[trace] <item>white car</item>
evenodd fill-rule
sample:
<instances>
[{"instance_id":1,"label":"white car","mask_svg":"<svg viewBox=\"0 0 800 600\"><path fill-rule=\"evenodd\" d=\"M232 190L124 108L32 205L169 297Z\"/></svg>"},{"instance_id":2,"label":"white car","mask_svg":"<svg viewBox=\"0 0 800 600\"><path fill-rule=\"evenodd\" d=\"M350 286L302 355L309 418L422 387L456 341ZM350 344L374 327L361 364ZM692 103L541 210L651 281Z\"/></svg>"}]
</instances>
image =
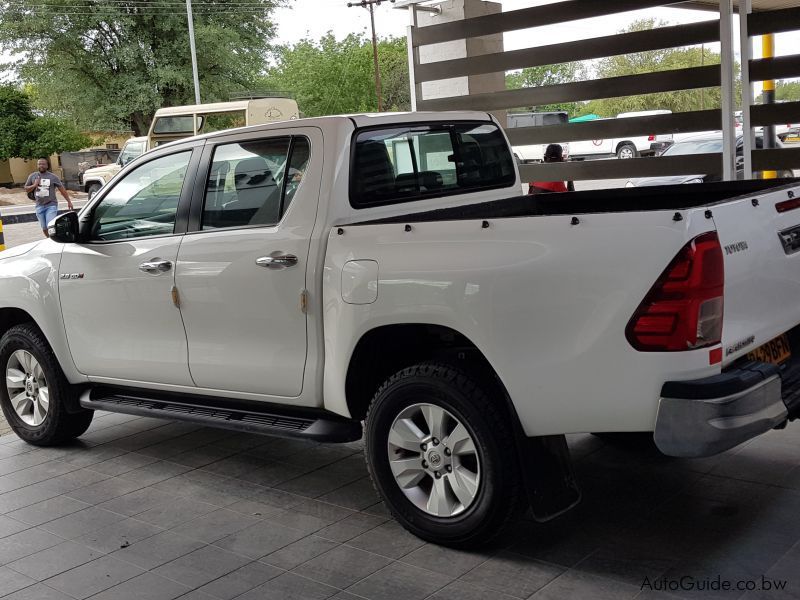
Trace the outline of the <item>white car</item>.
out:
<instances>
[{"instance_id":1,"label":"white car","mask_svg":"<svg viewBox=\"0 0 800 600\"><path fill-rule=\"evenodd\" d=\"M673 134L652 134L644 136L631 136L618 138L577 141L570 142L570 154L573 158L580 157L592 157L615 156L620 159L629 159L644 156L651 156L657 154L657 149L666 147L673 139ZM664 114L671 114L671 110L649 110L624 113L617 115L617 119Z\"/></svg>"},{"instance_id":2,"label":"white car","mask_svg":"<svg viewBox=\"0 0 800 600\"><path fill-rule=\"evenodd\" d=\"M794 301L800 269L800 186L778 186L768 181L519 197L521 181L500 126L483 112L417 113L303 119L199 136L155 148L127 166L78 213L68 212L49 223L50 238L0 252L0 404L15 433L31 444L52 445L82 435L96 410L144 415L236 430L331 442L355 440L364 436L369 473L390 511L405 528L428 541L455 546L475 546L498 534L530 504L536 519L547 520L573 507L581 497L571 466L565 433L652 431L656 445L667 455L689 457L719 453L797 417L800 407L800 305Z\"/></svg>"}]
</instances>

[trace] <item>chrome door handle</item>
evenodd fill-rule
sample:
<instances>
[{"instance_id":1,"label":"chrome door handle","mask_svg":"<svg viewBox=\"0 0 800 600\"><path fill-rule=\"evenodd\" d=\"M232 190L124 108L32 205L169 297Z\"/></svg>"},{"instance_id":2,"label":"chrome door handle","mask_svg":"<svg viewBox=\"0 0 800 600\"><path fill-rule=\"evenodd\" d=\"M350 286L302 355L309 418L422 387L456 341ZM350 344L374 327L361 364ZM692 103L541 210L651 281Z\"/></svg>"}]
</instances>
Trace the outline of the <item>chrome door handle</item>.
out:
<instances>
[{"instance_id":1,"label":"chrome door handle","mask_svg":"<svg viewBox=\"0 0 800 600\"><path fill-rule=\"evenodd\" d=\"M168 272L172 267L172 262L167 260L162 260L157 258L150 261L145 261L139 265L139 269L144 272L152 274L158 274Z\"/></svg>"},{"instance_id":2,"label":"chrome door handle","mask_svg":"<svg viewBox=\"0 0 800 600\"><path fill-rule=\"evenodd\" d=\"M256 259L255 263L259 266L276 270L291 267L298 263L298 259L296 255L286 254L288 255L264 256Z\"/></svg>"}]
</instances>

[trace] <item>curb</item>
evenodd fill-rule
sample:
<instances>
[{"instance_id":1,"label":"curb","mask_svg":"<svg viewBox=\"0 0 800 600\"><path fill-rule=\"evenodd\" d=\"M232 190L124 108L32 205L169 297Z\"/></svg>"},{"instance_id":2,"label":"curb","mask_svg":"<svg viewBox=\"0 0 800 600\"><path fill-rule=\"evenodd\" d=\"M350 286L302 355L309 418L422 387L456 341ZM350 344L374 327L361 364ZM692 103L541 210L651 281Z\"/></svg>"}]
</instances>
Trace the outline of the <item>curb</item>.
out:
<instances>
[{"instance_id":1,"label":"curb","mask_svg":"<svg viewBox=\"0 0 800 600\"><path fill-rule=\"evenodd\" d=\"M35 212L31 213L26 213L3 216L0 211L0 219L4 225L18 224L21 223L36 222L37 218ZM70 211L64 210L58 210L58 216Z\"/></svg>"}]
</instances>

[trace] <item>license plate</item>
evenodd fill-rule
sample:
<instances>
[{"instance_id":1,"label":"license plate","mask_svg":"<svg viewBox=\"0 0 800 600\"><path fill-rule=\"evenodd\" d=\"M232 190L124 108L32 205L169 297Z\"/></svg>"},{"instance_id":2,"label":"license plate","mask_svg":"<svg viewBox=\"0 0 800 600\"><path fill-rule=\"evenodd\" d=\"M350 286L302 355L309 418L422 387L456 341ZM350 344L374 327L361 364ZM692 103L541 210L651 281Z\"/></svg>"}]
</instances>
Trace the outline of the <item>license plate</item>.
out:
<instances>
[{"instance_id":1,"label":"license plate","mask_svg":"<svg viewBox=\"0 0 800 600\"><path fill-rule=\"evenodd\" d=\"M791 357L791 351L788 337L784 334L772 340L748 353L747 356L750 360L775 364L781 364L786 361Z\"/></svg>"},{"instance_id":2,"label":"license plate","mask_svg":"<svg viewBox=\"0 0 800 600\"><path fill-rule=\"evenodd\" d=\"M785 142L790 143L795 143L800 142L800 136L788 136L785 140Z\"/></svg>"}]
</instances>

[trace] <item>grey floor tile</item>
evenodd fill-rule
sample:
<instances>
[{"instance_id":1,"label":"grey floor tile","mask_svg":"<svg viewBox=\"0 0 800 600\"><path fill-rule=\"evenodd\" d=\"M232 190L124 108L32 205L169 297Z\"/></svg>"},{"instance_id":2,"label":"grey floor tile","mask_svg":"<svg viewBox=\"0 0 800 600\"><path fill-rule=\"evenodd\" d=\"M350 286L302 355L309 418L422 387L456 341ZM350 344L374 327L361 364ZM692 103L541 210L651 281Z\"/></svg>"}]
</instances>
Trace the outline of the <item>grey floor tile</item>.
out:
<instances>
[{"instance_id":1,"label":"grey floor tile","mask_svg":"<svg viewBox=\"0 0 800 600\"><path fill-rule=\"evenodd\" d=\"M115 551L113 555L122 559L149 570L185 555L203 546L202 542L179 535L171 531L164 531Z\"/></svg>"},{"instance_id":2,"label":"grey floor tile","mask_svg":"<svg viewBox=\"0 0 800 600\"><path fill-rule=\"evenodd\" d=\"M340 542L345 542L381 525L386 522L386 518L374 516L364 513L355 513L318 531L317 534L321 537Z\"/></svg>"},{"instance_id":3,"label":"grey floor tile","mask_svg":"<svg viewBox=\"0 0 800 600\"><path fill-rule=\"evenodd\" d=\"M39 582L101 557L102 553L84 545L73 542L65 542L12 562L7 566Z\"/></svg>"},{"instance_id":4,"label":"grey floor tile","mask_svg":"<svg viewBox=\"0 0 800 600\"><path fill-rule=\"evenodd\" d=\"M208 543L212 543L236 532L259 523L260 519L250 517L228 509L218 509L173 528L174 532Z\"/></svg>"},{"instance_id":5,"label":"grey floor tile","mask_svg":"<svg viewBox=\"0 0 800 600\"><path fill-rule=\"evenodd\" d=\"M70 464L80 467L87 467L110 459L124 454L124 450L108 447L97 447L83 446L75 448L66 456L62 460Z\"/></svg>"},{"instance_id":6,"label":"grey floor tile","mask_svg":"<svg viewBox=\"0 0 800 600\"><path fill-rule=\"evenodd\" d=\"M254 561L230 573L212 581L200 588L201 591L221 600L229 600L237 597L282 574L284 570L260 562Z\"/></svg>"},{"instance_id":7,"label":"grey floor tile","mask_svg":"<svg viewBox=\"0 0 800 600\"><path fill-rule=\"evenodd\" d=\"M412 566L395 562L381 570L360 581L346 590L351 593L372 600L395 600L399 598L406 600L422 600L449 584L453 580L446 576Z\"/></svg>"},{"instance_id":8,"label":"grey floor tile","mask_svg":"<svg viewBox=\"0 0 800 600\"><path fill-rule=\"evenodd\" d=\"M180 583L159 576L153 573L147 572L108 589L92 597L92 600L173 600L184 595L192 589Z\"/></svg>"},{"instance_id":9,"label":"grey floor tile","mask_svg":"<svg viewBox=\"0 0 800 600\"><path fill-rule=\"evenodd\" d=\"M123 561L118 560L110 556L105 556L96 560L77 567L71 570L44 581L46 585L80 600L96 594L139 575L143 573L142 569Z\"/></svg>"},{"instance_id":10,"label":"grey floor tile","mask_svg":"<svg viewBox=\"0 0 800 600\"><path fill-rule=\"evenodd\" d=\"M260 522L243 530L215 542L216 545L242 555L255 559L261 558L306 536L303 532L273 523Z\"/></svg>"},{"instance_id":11,"label":"grey floor tile","mask_svg":"<svg viewBox=\"0 0 800 600\"><path fill-rule=\"evenodd\" d=\"M152 488L167 492L179 497L190 497L196 500L213 504L219 507L224 507L243 499L229 493L225 485L225 479L217 477L212 481L197 480L199 471L192 471L152 485Z\"/></svg>"},{"instance_id":12,"label":"grey floor tile","mask_svg":"<svg viewBox=\"0 0 800 600\"><path fill-rule=\"evenodd\" d=\"M143 521L168 529L215 511L218 510L218 506L188 498L183 497L154 507L135 516L137 519Z\"/></svg>"},{"instance_id":13,"label":"grey floor tile","mask_svg":"<svg viewBox=\"0 0 800 600\"><path fill-rule=\"evenodd\" d=\"M30 525L5 516L0 516L0 538L3 538L13 534L18 533L26 529L30 528Z\"/></svg>"},{"instance_id":14,"label":"grey floor tile","mask_svg":"<svg viewBox=\"0 0 800 600\"><path fill-rule=\"evenodd\" d=\"M117 476L154 462L158 459L136 453L127 453L93 465L91 469L110 476Z\"/></svg>"},{"instance_id":15,"label":"grey floor tile","mask_svg":"<svg viewBox=\"0 0 800 600\"><path fill-rule=\"evenodd\" d=\"M91 507L45 523L41 528L66 539L73 539L125 519L123 515L111 512L97 507L91 506Z\"/></svg>"},{"instance_id":16,"label":"grey floor tile","mask_svg":"<svg viewBox=\"0 0 800 600\"><path fill-rule=\"evenodd\" d=\"M107 501L140 489L144 486L136 482L119 477L114 477L104 480L92 485L77 489L68 493L69 497L92 504L100 504Z\"/></svg>"},{"instance_id":17,"label":"grey floor tile","mask_svg":"<svg viewBox=\"0 0 800 600\"><path fill-rule=\"evenodd\" d=\"M11 491L5 493L0 496L0 514L5 514L54 497L60 494L47 488L47 482L41 482Z\"/></svg>"},{"instance_id":18,"label":"grey floor tile","mask_svg":"<svg viewBox=\"0 0 800 600\"><path fill-rule=\"evenodd\" d=\"M530 597L536 600L560 600L564 598L585 598L590 597L594 600L622 600L635 598L641 592L641 585L635 585L586 573L573 569L564 573Z\"/></svg>"},{"instance_id":19,"label":"grey floor tile","mask_svg":"<svg viewBox=\"0 0 800 600\"><path fill-rule=\"evenodd\" d=\"M394 521L385 523L350 540L347 544L355 547L391 558L398 559L423 546L425 542L409 533L398 524Z\"/></svg>"},{"instance_id":20,"label":"grey floor tile","mask_svg":"<svg viewBox=\"0 0 800 600\"><path fill-rule=\"evenodd\" d=\"M157 506L173 502L178 498L173 495L150 487L146 487L117 497L97 505L107 510L128 516L133 516Z\"/></svg>"},{"instance_id":21,"label":"grey floor tile","mask_svg":"<svg viewBox=\"0 0 800 600\"><path fill-rule=\"evenodd\" d=\"M369 477L367 476L323 495L319 499L326 502L355 510L362 510L378 502L379 498Z\"/></svg>"},{"instance_id":22,"label":"grey floor tile","mask_svg":"<svg viewBox=\"0 0 800 600\"><path fill-rule=\"evenodd\" d=\"M73 540L105 553L111 553L136 543L164 531L163 529L147 523L130 518L123 519L106 526L93 530L74 539Z\"/></svg>"},{"instance_id":23,"label":"grey floor tile","mask_svg":"<svg viewBox=\"0 0 800 600\"><path fill-rule=\"evenodd\" d=\"M180 596L178 600L219 600L213 596L199 590L194 590L182 596Z\"/></svg>"},{"instance_id":24,"label":"grey floor tile","mask_svg":"<svg viewBox=\"0 0 800 600\"><path fill-rule=\"evenodd\" d=\"M0 542L0 565L6 564L58 544L65 540L39 528L31 528L24 531L5 537Z\"/></svg>"},{"instance_id":25,"label":"grey floor tile","mask_svg":"<svg viewBox=\"0 0 800 600\"><path fill-rule=\"evenodd\" d=\"M235 450L210 446L203 447L190 450L172 456L169 460L177 464L192 468L200 468L228 457L236 453Z\"/></svg>"},{"instance_id":26,"label":"grey floor tile","mask_svg":"<svg viewBox=\"0 0 800 600\"><path fill-rule=\"evenodd\" d=\"M323 600L329 598L339 592L339 590L318 582L310 580L292 573L285 573L272 579L237 598L237 600Z\"/></svg>"},{"instance_id":27,"label":"grey floor tile","mask_svg":"<svg viewBox=\"0 0 800 600\"><path fill-rule=\"evenodd\" d=\"M0 596L4 596L30 586L36 583L35 580L11 569L6 567L0 567Z\"/></svg>"},{"instance_id":28,"label":"grey floor tile","mask_svg":"<svg viewBox=\"0 0 800 600\"><path fill-rule=\"evenodd\" d=\"M41 453L34 451L29 452L2 459L0 459L0 475L4 475L10 473L19 471L47 462L52 459ZM25 447L30 448L30 446Z\"/></svg>"},{"instance_id":29,"label":"grey floor tile","mask_svg":"<svg viewBox=\"0 0 800 600\"><path fill-rule=\"evenodd\" d=\"M468 552L427 543L425 545L403 557L401 562L456 578L470 571L490 558L488 554L480 552Z\"/></svg>"},{"instance_id":30,"label":"grey floor tile","mask_svg":"<svg viewBox=\"0 0 800 600\"><path fill-rule=\"evenodd\" d=\"M261 561L278 567L282 569L290 570L299 565L331 550L337 547L337 544L329 540L314 535L310 535L299 540L263 557Z\"/></svg>"},{"instance_id":31,"label":"grey floor tile","mask_svg":"<svg viewBox=\"0 0 800 600\"><path fill-rule=\"evenodd\" d=\"M607 578L615 579L626 582L632 585L639 585L645 577L656 578L662 575L675 565L678 561L670 550L647 544L642 544L637 540L631 540L602 547L574 567L581 571Z\"/></svg>"},{"instance_id":32,"label":"grey floor tile","mask_svg":"<svg viewBox=\"0 0 800 600\"><path fill-rule=\"evenodd\" d=\"M245 499L237 501L237 502L226 507L227 509L244 515L250 517L261 520L272 514L278 513L283 510L267 504L253 500Z\"/></svg>"},{"instance_id":33,"label":"grey floor tile","mask_svg":"<svg viewBox=\"0 0 800 600\"><path fill-rule=\"evenodd\" d=\"M109 476L100 473L89 469L81 468L51 479L42 483L47 489L60 494L65 494L78 489L89 486L109 478Z\"/></svg>"},{"instance_id":34,"label":"grey floor tile","mask_svg":"<svg viewBox=\"0 0 800 600\"><path fill-rule=\"evenodd\" d=\"M339 546L293 569L295 573L331 586L343 589L381 569L392 561L388 558L357 549L345 546Z\"/></svg>"},{"instance_id":35,"label":"grey floor tile","mask_svg":"<svg viewBox=\"0 0 800 600\"><path fill-rule=\"evenodd\" d=\"M439 590L428 598L431 600L516 600L515 597L504 594L498 592L473 583L469 584L456 580ZM562 600L583 600L584 597L576 596L565 596ZM592 598L591 595L585 598Z\"/></svg>"},{"instance_id":36,"label":"grey floor tile","mask_svg":"<svg viewBox=\"0 0 800 600\"><path fill-rule=\"evenodd\" d=\"M124 478L149 486L159 482L167 480L182 474L190 470L190 467L185 466L166 461L158 461L140 468L130 471L124 474Z\"/></svg>"},{"instance_id":37,"label":"grey floor tile","mask_svg":"<svg viewBox=\"0 0 800 600\"><path fill-rule=\"evenodd\" d=\"M3 600L75 600L67 595L43 584L36 584L20 590L7 596L3 596Z\"/></svg>"},{"instance_id":38,"label":"grey floor tile","mask_svg":"<svg viewBox=\"0 0 800 600\"><path fill-rule=\"evenodd\" d=\"M463 582L469 584L476 584L493 590L520 598L526 598L542 588L566 570L555 565L518 555L505 552L493 557L467 573L459 579Z\"/></svg>"},{"instance_id":39,"label":"grey floor tile","mask_svg":"<svg viewBox=\"0 0 800 600\"><path fill-rule=\"evenodd\" d=\"M250 559L213 546L205 546L156 568L153 572L157 574L179 582L194 588L200 587L213 580L223 576L251 562Z\"/></svg>"},{"instance_id":40,"label":"grey floor tile","mask_svg":"<svg viewBox=\"0 0 800 600\"><path fill-rule=\"evenodd\" d=\"M9 513L8 516L34 526L39 525L82 510L90 506L89 504L64 496L59 496L40 502L36 503Z\"/></svg>"}]
</instances>

